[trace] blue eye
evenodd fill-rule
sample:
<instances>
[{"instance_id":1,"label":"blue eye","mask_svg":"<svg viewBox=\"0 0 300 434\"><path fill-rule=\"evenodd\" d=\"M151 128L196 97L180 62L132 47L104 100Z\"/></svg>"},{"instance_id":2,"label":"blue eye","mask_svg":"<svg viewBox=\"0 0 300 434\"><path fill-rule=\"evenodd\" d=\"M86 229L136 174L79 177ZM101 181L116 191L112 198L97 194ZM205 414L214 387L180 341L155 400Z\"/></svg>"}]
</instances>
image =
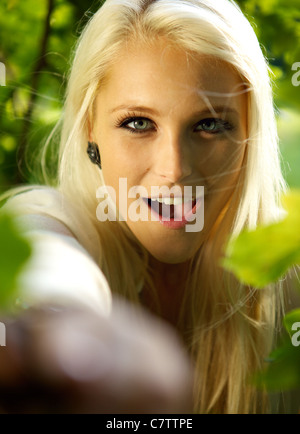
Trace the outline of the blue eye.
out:
<instances>
[{"instance_id":1,"label":"blue eye","mask_svg":"<svg viewBox=\"0 0 300 434\"><path fill-rule=\"evenodd\" d=\"M141 119L143 118L132 121L126 125L129 126L131 128L139 130L143 130L147 129L149 125L149 121L146 119Z\"/></svg>"},{"instance_id":2,"label":"blue eye","mask_svg":"<svg viewBox=\"0 0 300 434\"><path fill-rule=\"evenodd\" d=\"M122 122L121 127L127 129L131 132L135 133L146 132L153 129L153 123L149 119L140 117L132 117Z\"/></svg>"},{"instance_id":3,"label":"blue eye","mask_svg":"<svg viewBox=\"0 0 300 434\"><path fill-rule=\"evenodd\" d=\"M217 134L224 133L224 131L233 129L233 126L225 120L216 118L207 118L199 122L196 128L196 131L201 131L205 132L209 134Z\"/></svg>"}]
</instances>

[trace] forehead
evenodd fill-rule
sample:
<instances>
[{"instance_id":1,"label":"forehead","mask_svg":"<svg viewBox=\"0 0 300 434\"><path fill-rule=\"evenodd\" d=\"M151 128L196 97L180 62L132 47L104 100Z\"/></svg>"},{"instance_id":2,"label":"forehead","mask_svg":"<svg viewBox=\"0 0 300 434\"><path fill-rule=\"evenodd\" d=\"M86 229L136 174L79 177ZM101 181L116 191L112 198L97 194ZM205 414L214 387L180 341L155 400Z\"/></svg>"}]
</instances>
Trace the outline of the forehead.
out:
<instances>
[{"instance_id":1,"label":"forehead","mask_svg":"<svg viewBox=\"0 0 300 434\"><path fill-rule=\"evenodd\" d=\"M114 99L114 103L129 98L138 103L143 103L145 99L150 102L163 104L163 97L168 100L186 98L202 99L206 102L213 100L214 104L226 104L227 101L236 99L238 101L243 86L243 82L235 70L225 61L209 55L191 53L161 38L151 44L131 42L125 46L114 63L109 69L103 89L100 85L100 94L105 93Z\"/></svg>"}]
</instances>

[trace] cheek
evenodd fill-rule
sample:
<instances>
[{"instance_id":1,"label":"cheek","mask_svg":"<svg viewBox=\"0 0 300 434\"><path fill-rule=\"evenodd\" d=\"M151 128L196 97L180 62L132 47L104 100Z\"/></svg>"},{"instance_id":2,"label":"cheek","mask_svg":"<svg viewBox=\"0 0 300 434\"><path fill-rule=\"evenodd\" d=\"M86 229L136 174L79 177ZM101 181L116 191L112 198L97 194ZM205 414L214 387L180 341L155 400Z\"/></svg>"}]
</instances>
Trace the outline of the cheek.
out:
<instances>
[{"instance_id":1,"label":"cheek","mask_svg":"<svg viewBox=\"0 0 300 434\"><path fill-rule=\"evenodd\" d=\"M215 146L212 146L210 150L205 155L198 159L199 163L199 169L202 173L208 186L221 183L232 184L238 177L240 168L241 169L245 151L245 145L240 143L227 142L225 143L219 143Z\"/></svg>"},{"instance_id":2,"label":"cheek","mask_svg":"<svg viewBox=\"0 0 300 434\"><path fill-rule=\"evenodd\" d=\"M129 197L129 190L136 186L140 186L143 182L143 175L141 165L138 163L137 158L132 158L125 152L116 152L116 147L111 143L109 148L105 146L102 150L101 154L102 172L105 184L108 187L112 187L114 195L113 200L120 211L122 215L127 215L129 206L135 200ZM134 188L132 194L136 193Z\"/></svg>"},{"instance_id":3,"label":"cheek","mask_svg":"<svg viewBox=\"0 0 300 434\"><path fill-rule=\"evenodd\" d=\"M100 151L103 170L103 174L107 174L107 178L112 176L114 173L114 176L130 178L138 178L145 170L147 158L143 158L144 153L142 146L138 146L138 143L132 143L132 141L125 137L120 132L116 133L113 131L109 131L105 134L99 134Z\"/></svg>"}]
</instances>

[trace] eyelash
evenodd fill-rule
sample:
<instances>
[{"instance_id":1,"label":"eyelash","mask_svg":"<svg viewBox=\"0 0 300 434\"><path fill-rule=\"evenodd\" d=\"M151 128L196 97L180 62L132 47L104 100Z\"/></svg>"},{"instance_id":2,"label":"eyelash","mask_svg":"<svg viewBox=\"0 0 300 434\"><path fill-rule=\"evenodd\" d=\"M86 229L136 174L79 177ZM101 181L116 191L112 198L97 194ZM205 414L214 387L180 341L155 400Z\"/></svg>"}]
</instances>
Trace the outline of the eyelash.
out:
<instances>
[{"instance_id":1,"label":"eyelash","mask_svg":"<svg viewBox=\"0 0 300 434\"><path fill-rule=\"evenodd\" d=\"M142 130L135 129L127 126L132 122L140 121L141 120L150 122L153 126L153 121L145 117L133 114L121 118L116 121L116 127L125 129L132 134L144 134L148 132L153 130L153 128ZM197 127L202 124L206 122L214 122L220 127L216 131L212 131L201 129L197 131L206 133L210 135L215 135L224 133L226 131L232 131L235 129L234 125L220 118L210 117L212 118L206 118L201 120L196 126Z\"/></svg>"},{"instance_id":2,"label":"eyelash","mask_svg":"<svg viewBox=\"0 0 300 434\"><path fill-rule=\"evenodd\" d=\"M128 124L132 122L141 120L145 120L153 124L153 121L145 117L137 115L133 113L134 114L127 115L117 120L116 125L116 127L125 129L131 133L134 134L142 134L146 132L149 132L149 129L145 130L140 130L131 128L127 126Z\"/></svg>"}]
</instances>

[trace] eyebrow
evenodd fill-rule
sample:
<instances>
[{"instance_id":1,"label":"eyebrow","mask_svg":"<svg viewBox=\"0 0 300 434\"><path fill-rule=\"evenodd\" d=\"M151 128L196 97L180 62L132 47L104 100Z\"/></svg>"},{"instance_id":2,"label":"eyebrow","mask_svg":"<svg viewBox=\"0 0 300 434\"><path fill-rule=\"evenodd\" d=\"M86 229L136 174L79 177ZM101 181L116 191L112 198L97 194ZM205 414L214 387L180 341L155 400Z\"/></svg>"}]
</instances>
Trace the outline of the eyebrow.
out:
<instances>
[{"instance_id":1,"label":"eyebrow","mask_svg":"<svg viewBox=\"0 0 300 434\"><path fill-rule=\"evenodd\" d=\"M134 106L123 104L125 105L120 105L116 107L109 111L109 113L113 113L117 111L123 110L134 111L140 111L147 112L151 114L157 115L160 113L156 110L145 106Z\"/></svg>"},{"instance_id":2,"label":"eyebrow","mask_svg":"<svg viewBox=\"0 0 300 434\"><path fill-rule=\"evenodd\" d=\"M202 110L197 111L192 115L194 116L205 115L207 114L212 115L215 113L220 114L229 113L233 113L237 115L240 113L234 108L227 105L223 105L213 106L212 104L212 109L211 109L207 107ZM158 116L160 113L156 110L146 106L142 106L128 105L124 104L116 107L109 111L109 114L111 114L121 110L125 110L135 112L135 111L139 112L143 112Z\"/></svg>"}]
</instances>

